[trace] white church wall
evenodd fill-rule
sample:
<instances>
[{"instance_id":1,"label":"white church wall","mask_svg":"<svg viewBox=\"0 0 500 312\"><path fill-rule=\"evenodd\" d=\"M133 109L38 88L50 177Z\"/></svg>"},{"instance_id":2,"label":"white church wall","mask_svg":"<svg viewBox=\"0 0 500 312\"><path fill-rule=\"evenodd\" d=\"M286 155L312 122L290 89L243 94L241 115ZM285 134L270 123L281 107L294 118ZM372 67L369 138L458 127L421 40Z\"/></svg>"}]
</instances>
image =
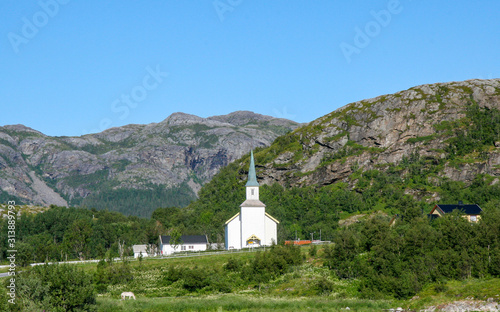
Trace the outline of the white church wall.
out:
<instances>
[{"instance_id":1,"label":"white church wall","mask_svg":"<svg viewBox=\"0 0 500 312\"><path fill-rule=\"evenodd\" d=\"M266 216L265 219L266 243L265 241L266 246L267 245L271 245L274 241L275 245L277 242L277 223L273 220L270 218Z\"/></svg>"},{"instance_id":2,"label":"white church wall","mask_svg":"<svg viewBox=\"0 0 500 312\"><path fill-rule=\"evenodd\" d=\"M261 241L261 245L266 241L265 220L265 207L242 207L240 215L241 217L241 242L242 248L247 247L246 241L253 235L257 236Z\"/></svg>"},{"instance_id":3,"label":"white church wall","mask_svg":"<svg viewBox=\"0 0 500 312\"><path fill-rule=\"evenodd\" d=\"M226 226L226 240L225 245L226 249L241 249L240 226L240 215L229 222Z\"/></svg>"}]
</instances>

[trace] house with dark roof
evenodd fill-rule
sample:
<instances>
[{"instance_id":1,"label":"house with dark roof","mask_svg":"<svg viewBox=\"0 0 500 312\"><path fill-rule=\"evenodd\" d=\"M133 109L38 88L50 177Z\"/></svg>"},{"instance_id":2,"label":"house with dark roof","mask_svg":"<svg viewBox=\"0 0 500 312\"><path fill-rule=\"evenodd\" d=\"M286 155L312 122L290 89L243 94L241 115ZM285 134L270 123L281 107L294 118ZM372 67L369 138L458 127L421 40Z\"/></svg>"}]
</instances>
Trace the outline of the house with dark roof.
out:
<instances>
[{"instance_id":1,"label":"house with dark roof","mask_svg":"<svg viewBox=\"0 0 500 312\"><path fill-rule=\"evenodd\" d=\"M434 208L431 210L430 215L436 215L438 218L448 213L450 213L456 210L461 211L464 215L462 216L470 222L474 223L479 221L482 210L477 204L464 204L461 200L458 204L446 205L440 204L436 204Z\"/></svg>"},{"instance_id":2,"label":"house with dark roof","mask_svg":"<svg viewBox=\"0 0 500 312\"><path fill-rule=\"evenodd\" d=\"M207 250L208 240L206 235L182 235L180 240L180 244L176 246L171 244L171 236L167 236L161 235L160 238L160 253L163 255L169 255L176 252L188 252L203 251Z\"/></svg>"}]
</instances>

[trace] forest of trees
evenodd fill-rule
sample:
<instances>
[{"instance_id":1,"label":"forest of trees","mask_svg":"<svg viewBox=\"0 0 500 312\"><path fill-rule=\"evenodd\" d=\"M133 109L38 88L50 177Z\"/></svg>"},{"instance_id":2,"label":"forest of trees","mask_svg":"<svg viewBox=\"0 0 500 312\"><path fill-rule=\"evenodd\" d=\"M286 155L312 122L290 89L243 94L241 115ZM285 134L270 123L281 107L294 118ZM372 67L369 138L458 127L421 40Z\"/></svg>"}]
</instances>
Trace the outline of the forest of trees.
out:
<instances>
[{"instance_id":1,"label":"forest of trees","mask_svg":"<svg viewBox=\"0 0 500 312\"><path fill-rule=\"evenodd\" d=\"M436 293L446 291L445 282L451 280L464 280L470 278L500 277L500 207L487 207L481 217L481 221L476 224L470 223L458 211L433 220L421 215L417 206L409 206L392 228L387 225L387 220L375 217L366 222L349 226L340 230L334 240L335 244L324 248L325 263L339 278L360 280L360 294L367 298L392 298L409 299L429 283L434 283Z\"/></svg>"},{"instance_id":2,"label":"forest of trees","mask_svg":"<svg viewBox=\"0 0 500 312\"><path fill-rule=\"evenodd\" d=\"M130 247L134 244L157 244L160 229L154 220L140 218L132 216L127 217L117 212L91 210L80 208L71 208L53 206L45 212L36 214L23 214L16 220L16 231L17 265L26 265L33 262L60 261L74 259L84 259L95 258L99 259L120 256L120 244L126 247ZM0 258L5 261L7 246L7 219L3 219L0 224L0 239L1 249ZM130 255L130 249L123 248L124 255Z\"/></svg>"}]
</instances>

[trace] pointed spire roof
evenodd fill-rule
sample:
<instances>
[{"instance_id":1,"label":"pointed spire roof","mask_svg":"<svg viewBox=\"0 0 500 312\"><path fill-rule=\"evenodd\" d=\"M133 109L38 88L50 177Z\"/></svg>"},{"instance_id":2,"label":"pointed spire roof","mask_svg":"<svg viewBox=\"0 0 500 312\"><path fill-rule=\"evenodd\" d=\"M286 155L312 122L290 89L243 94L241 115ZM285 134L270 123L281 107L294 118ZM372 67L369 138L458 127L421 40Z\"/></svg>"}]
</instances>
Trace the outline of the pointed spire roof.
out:
<instances>
[{"instance_id":1,"label":"pointed spire roof","mask_svg":"<svg viewBox=\"0 0 500 312\"><path fill-rule=\"evenodd\" d=\"M252 149L251 154L250 163L248 175L248 180L246 184L247 188L249 186L259 186L259 184L257 181L255 167L254 159L253 155L253 151Z\"/></svg>"}]
</instances>

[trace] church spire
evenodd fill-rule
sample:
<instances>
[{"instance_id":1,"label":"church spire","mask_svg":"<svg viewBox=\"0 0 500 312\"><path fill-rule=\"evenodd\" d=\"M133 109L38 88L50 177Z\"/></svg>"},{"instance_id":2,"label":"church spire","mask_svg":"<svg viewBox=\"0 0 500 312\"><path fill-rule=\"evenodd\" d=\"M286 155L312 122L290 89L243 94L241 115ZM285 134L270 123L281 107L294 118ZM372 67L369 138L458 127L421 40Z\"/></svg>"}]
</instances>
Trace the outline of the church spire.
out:
<instances>
[{"instance_id":1,"label":"church spire","mask_svg":"<svg viewBox=\"0 0 500 312\"><path fill-rule=\"evenodd\" d=\"M246 184L247 188L249 186L259 186L259 184L257 181L255 167L253 154L253 150L252 149L251 154L250 163L248 176L248 180Z\"/></svg>"}]
</instances>

